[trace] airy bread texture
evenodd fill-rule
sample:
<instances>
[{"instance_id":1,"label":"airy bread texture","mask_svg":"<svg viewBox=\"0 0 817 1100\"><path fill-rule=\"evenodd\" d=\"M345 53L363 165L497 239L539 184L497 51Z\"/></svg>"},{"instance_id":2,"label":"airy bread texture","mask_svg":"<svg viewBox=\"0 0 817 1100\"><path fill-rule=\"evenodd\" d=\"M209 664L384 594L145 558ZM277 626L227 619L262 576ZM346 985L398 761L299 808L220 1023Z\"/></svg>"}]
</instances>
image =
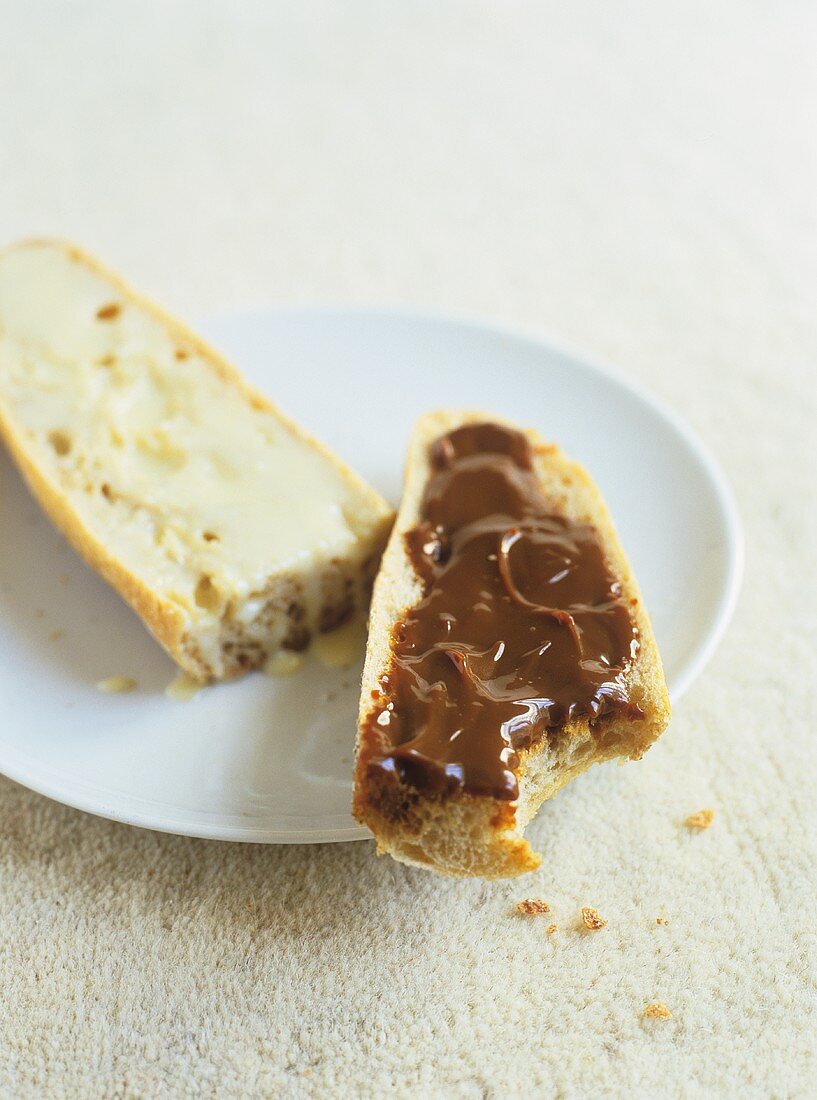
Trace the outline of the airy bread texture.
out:
<instances>
[{"instance_id":1,"label":"airy bread texture","mask_svg":"<svg viewBox=\"0 0 817 1100\"><path fill-rule=\"evenodd\" d=\"M422 587L405 549L404 536L417 522L430 469L430 445L443 434L468 422L509 423L493 415L471 412L441 411L424 416L417 424L409 445L402 503L375 584L370 613L369 637L361 693L354 807L355 816L373 831L379 851L405 862L455 876L509 877L533 870L542 862L522 834L543 801L595 763L614 758L639 759L667 726L671 714L663 671L651 626L635 579L599 491L583 468L566 457L555 445L543 443L533 430L525 433L531 444L535 473L554 514L594 526L599 534L610 569L621 582L624 595L633 601L632 614L640 633L640 648L628 675L629 696L645 715L639 720L621 717L605 721L595 732L586 719L569 723L557 735L520 752L519 800L511 802L465 793L444 797L430 795L401 783L395 775L367 769L367 747L363 732L383 677L389 670L393 628L422 597Z\"/></svg>"},{"instance_id":2,"label":"airy bread texture","mask_svg":"<svg viewBox=\"0 0 817 1100\"><path fill-rule=\"evenodd\" d=\"M368 602L371 583L394 516L385 501L349 468L287 418L190 330L130 290L120 278L71 245L33 240L0 253L0 433L39 503L84 559L122 595L181 668L199 681L230 678L258 665L280 648L303 649L314 632L330 630Z\"/></svg>"}]
</instances>

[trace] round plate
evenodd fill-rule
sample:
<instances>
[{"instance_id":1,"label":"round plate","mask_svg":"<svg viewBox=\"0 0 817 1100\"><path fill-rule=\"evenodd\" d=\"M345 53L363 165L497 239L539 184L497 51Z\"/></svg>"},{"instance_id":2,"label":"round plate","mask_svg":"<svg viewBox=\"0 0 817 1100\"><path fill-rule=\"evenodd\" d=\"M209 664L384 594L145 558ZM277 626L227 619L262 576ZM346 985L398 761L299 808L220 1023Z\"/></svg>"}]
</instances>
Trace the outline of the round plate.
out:
<instances>
[{"instance_id":1,"label":"round plate","mask_svg":"<svg viewBox=\"0 0 817 1100\"><path fill-rule=\"evenodd\" d=\"M279 844L358 839L369 835L354 823L349 811L360 661L348 670L328 670L311 657L301 672L283 680L252 674L239 682L206 689L188 703L164 695L176 669L122 601L78 559L40 513L5 454L0 459L0 772L39 792L95 814L150 828L205 837ZM730 617L740 581L741 543L736 508L720 474L703 447L672 414L610 372L536 338L475 323L399 312L327 308L281 309L209 320L202 331L287 411L352 464L394 503L399 497L405 442L417 415L444 406L485 409L535 427L587 467L606 497L652 616L672 696L676 701L702 668ZM95 688L97 681L120 673L134 677L138 686L131 694L104 695Z\"/></svg>"}]
</instances>

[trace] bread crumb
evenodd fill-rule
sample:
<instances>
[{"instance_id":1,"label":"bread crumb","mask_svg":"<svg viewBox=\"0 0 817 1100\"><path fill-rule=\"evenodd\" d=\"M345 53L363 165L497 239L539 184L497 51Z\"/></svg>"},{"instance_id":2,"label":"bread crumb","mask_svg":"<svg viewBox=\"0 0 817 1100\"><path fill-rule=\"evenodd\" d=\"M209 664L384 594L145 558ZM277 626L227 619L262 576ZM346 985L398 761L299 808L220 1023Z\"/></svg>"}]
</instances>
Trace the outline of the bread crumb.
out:
<instances>
[{"instance_id":1,"label":"bread crumb","mask_svg":"<svg viewBox=\"0 0 817 1100\"><path fill-rule=\"evenodd\" d=\"M53 641L57 641L63 637L63 630L53 630L49 635L49 640L53 642Z\"/></svg>"},{"instance_id":2,"label":"bread crumb","mask_svg":"<svg viewBox=\"0 0 817 1100\"><path fill-rule=\"evenodd\" d=\"M550 924L546 930L548 935L552 935L557 932L558 928L557 924Z\"/></svg>"},{"instance_id":3,"label":"bread crumb","mask_svg":"<svg viewBox=\"0 0 817 1100\"><path fill-rule=\"evenodd\" d=\"M544 914L550 912L550 905L542 899L526 899L517 902L517 909L520 914L527 915L535 915Z\"/></svg>"},{"instance_id":4,"label":"bread crumb","mask_svg":"<svg viewBox=\"0 0 817 1100\"><path fill-rule=\"evenodd\" d=\"M690 828L702 830L710 827L714 818L714 811L711 809L704 809L690 815L685 822L686 826Z\"/></svg>"},{"instance_id":5,"label":"bread crumb","mask_svg":"<svg viewBox=\"0 0 817 1100\"><path fill-rule=\"evenodd\" d=\"M112 302L100 307L97 311L96 316L98 320L107 321L115 319L121 311L121 306L117 302Z\"/></svg>"},{"instance_id":6,"label":"bread crumb","mask_svg":"<svg viewBox=\"0 0 817 1100\"><path fill-rule=\"evenodd\" d=\"M668 919L663 917L657 917L655 922L659 925L663 925L665 926L669 924Z\"/></svg>"},{"instance_id":7,"label":"bread crumb","mask_svg":"<svg viewBox=\"0 0 817 1100\"><path fill-rule=\"evenodd\" d=\"M605 927L607 923L606 919L602 918L598 911L594 908L590 907L582 907L581 912L582 920L585 927L589 930L599 930Z\"/></svg>"},{"instance_id":8,"label":"bread crumb","mask_svg":"<svg viewBox=\"0 0 817 1100\"><path fill-rule=\"evenodd\" d=\"M106 678L97 682L96 687L100 692L107 693L126 693L134 690L136 686L136 682L132 677L121 675Z\"/></svg>"},{"instance_id":9,"label":"bread crumb","mask_svg":"<svg viewBox=\"0 0 817 1100\"><path fill-rule=\"evenodd\" d=\"M672 1014L668 1008L661 1002L654 1002L647 1005L644 1014L645 1017L667 1020L672 1018Z\"/></svg>"}]
</instances>

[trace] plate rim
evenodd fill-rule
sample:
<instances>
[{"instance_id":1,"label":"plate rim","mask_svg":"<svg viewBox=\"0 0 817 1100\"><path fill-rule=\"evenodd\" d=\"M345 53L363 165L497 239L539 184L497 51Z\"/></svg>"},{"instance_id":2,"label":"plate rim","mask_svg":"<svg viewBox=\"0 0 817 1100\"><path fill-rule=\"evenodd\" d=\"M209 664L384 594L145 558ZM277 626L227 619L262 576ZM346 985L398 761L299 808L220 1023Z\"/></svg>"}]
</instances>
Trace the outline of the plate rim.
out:
<instances>
[{"instance_id":1,"label":"plate rim","mask_svg":"<svg viewBox=\"0 0 817 1100\"><path fill-rule=\"evenodd\" d=\"M682 666L670 693L673 708L710 661L734 614L742 584L745 565L745 537L736 498L722 469L703 439L664 401L626 376L621 369L602 358L584 352L568 342L533 328L462 312L376 304L302 301L245 309L215 311L193 322L194 331L201 332L205 342L219 346L208 334L208 328L283 315L373 316L386 320L444 325L505 338L561 357L614 385L647 407L679 437L701 465L709 481L724 522L726 579L708 626L692 657ZM25 788L61 804L102 819L160 833L209 840L276 845L335 843L372 839L366 826L350 825L304 827L294 840L288 832L251 825L197 822L193 827L167 817L160 823L152 815L132 809L118 810L78 793L69 797L45 777L34 781L26 770L2 763L0 773Z\"/></svg>"}]
</instances>

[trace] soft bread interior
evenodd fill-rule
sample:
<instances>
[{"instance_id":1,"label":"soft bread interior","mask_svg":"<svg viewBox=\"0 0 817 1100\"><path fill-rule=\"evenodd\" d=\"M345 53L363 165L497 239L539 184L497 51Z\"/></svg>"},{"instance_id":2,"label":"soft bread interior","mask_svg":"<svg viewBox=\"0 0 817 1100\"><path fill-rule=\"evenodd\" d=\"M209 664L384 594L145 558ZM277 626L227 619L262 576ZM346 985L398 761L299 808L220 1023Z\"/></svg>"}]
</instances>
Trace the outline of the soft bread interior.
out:
<instances>
[{"instance_id":1,"label":"soft bread interior","mask_svg":"<svg viewBox=\"0 0 817 1100\"><path fill-rule=\"evenodd\" d=\"M127 291L118 280L70 248L44 242L17 248L0 255L0 418L26 472L36 469L35 485L47 483L58 521L95 566L113 561L128 581L123 594L150 592L159 621L148 622L160 636L168 621L179 621L174 656L198 678L227 676L253 665L284 644L300 646L312 631L333 625L365 600L365 589L384 540L390 514L385 502L356 476L258 395L194 336Z\"/></svg>"}]
</instances>

